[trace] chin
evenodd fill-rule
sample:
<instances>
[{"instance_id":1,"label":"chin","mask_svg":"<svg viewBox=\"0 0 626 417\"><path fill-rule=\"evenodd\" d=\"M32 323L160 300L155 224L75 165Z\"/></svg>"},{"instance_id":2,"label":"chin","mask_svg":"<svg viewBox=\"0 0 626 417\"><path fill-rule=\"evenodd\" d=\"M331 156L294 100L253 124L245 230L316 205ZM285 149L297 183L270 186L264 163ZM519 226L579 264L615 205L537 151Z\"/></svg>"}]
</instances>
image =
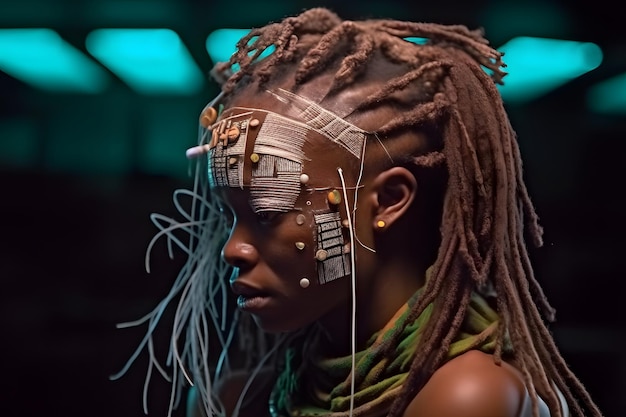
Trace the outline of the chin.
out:
<instances>
[{"instance_id":1,"label":"chin","mask_svg":"<svg viewBox=\"0 0 626 417\"><path fill-rule=\"evenodd\" d=\"M288 333L297 331L309 325L311 323L301 323L287 322L284 317L277 319L273 319L263 318L256 315L252 315L253 319L256 325L262 330L267 333L272 334Z\"/></svg>"}]
</instances>

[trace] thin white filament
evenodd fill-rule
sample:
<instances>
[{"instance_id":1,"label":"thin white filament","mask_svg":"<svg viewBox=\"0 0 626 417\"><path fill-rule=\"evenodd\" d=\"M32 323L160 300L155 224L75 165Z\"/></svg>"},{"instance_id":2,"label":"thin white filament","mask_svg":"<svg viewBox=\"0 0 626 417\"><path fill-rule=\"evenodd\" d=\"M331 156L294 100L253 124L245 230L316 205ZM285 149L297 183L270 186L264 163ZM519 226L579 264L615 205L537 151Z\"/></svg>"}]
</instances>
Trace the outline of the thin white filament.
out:
<instances>
[{"instance_id":1,"label":"thin white filament","mask_svg":"<svg viewBox=\"0 0 626 417\"><path fill-rule=\"evenodd\" d=\"M365 154L366 144L364 144L360 161L361 161L360 165L359 172L357 179L355 191L364 186L360 185L362 179L364 168ZM366 245L360 240L358 236L355 236L356 241L358 242L360 246L372 252L372 253L376 253L376 250ZM356 220L356 214L358 197L358 193L355 192L354 199L352 215Z\"/></svg>"},{"instance_id":2,"label":"thin white filament","mask_svg":"<svg viewBox=\"0 0 626 417\"><path fill-rule=\"evenodd\" d=\"M352 216L349 209L347 191L343 174L343 170L339 167L337 170L341 181L344 201L347 217L349 230L351 250L350 252L351 272L351 288L352 304L351 327L351 386L350 405L349 416L352 417L354 406L355 382L355 361L356 349L356 265L355 258L356 248L354 245L354 240L355 236L352 221ZM355 202L356 200L356 193L355 191Z\"/></svg>"},{"instance_id":3,"label":"thin white filament","mask_svg":"<svg viewBox=\"0 0 626 417\"><path fill-rule=\"evenodd\" d=\"M168 381L172 383L168 416L178 404L185 384L196 382L205 409L210 411L208 415L223 414L212 401L211 384L208 362L209 331L211 327L205 315L209 314L217 335L219 347L228 352L234 330L229 328L226 336L226 299L229 268L220 258L222 240L228 233L228 227L215 200L209 201L203 196L208 195L208 186L201 181L204 172L198 168L193 191L177 190L174 194L174 204L184 221L180 222L158 214L151 215L152 222L160 229L148 246L146 257L146 270L150 273L150 256L156 241L162 237L166 237L169 256L173 256L173 250L176 246L188 257L170 291L152 312L138 320L120 324L119 328L136 326L148 323L146 334L120 372L110 377L115 380L125 374L142 351L147 350L149 359L143 393L143 407L146 415L148 411L148 390L154 367ZM157 358L153 343L153 336L158 324L166 310L173 303L175 298L179 298L175 311L174 323L171 330L171 342L166 364L173 367L171 377ZM183 206L182 198L191 197L191 210L187 211ZM184 242L174 234L180 232L187 234L190 242ZM222 369L230 367L227 357L222 362ZM223 297L221 304L221 315L218 311L220 293ZM177 343L182 340L186 341L182 346ZM223 319L217 322L219 316Z\"/></svg>"}]
</instances>

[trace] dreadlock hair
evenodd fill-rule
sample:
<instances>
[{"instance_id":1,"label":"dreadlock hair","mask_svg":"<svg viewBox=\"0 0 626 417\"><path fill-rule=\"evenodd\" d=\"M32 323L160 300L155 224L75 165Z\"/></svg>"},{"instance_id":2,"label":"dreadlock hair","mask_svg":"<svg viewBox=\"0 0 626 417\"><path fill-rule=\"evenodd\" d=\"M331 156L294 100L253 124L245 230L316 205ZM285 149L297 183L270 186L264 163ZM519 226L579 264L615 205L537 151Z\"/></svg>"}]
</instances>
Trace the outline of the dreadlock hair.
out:
<instances>
[{"instance_id":1,"label":"dreadlock hair","mask_svg":"<svg viewBox=\"0 0 626 417\"><path fill-rule=\"evenodd\" d=\"M431 375L442 365L465 316L472 290L489 286L495 289L500 320L494 358L499 365L505 352L505 343L510 342L513 352L512 361L522 374L533 403L533 416L538 417L538 392L542 395L554 417L563 417L557 390L562 392L573 416L602 416L582 384L566 365L544 321L554 321L554 312L534 275L525 241L526 233L537 247L542 245L542 229L523 180L521 160L516 138L496 87L505 75L500 53L492 48L479 30L470 31L467 27L388 20L344 21L327 9L317 8L252 31L239 41L237 51L229 60L214 67L214 75L223 81L222 90L227 100L243 86L253 83L263 86L279 75L283 67L291 65L295 70L295 87L315 78L320 72L336 67L329 94L356 86L377 58L403 69L398 75L382 82L380 88L363 99L354 111L373 108L409 96L410 105L375 131L383 139L400 130L429 128L438 131L441 143L424 153L411 156L411 162L422 169L445 166L447 175L440 229L440 247L422 295L410 312L409 324L432 302L434 311L424 331L430 337L422 339L403 390L391 407L389 416L400 416ZM398 342L400 330L388 342L389 350ZM261 54L271 47L276 49L267 58L260 59ZM409 42L406 38L420 38L425 42ZM236 73L229 70L235 63L240 67Z\"/></svg>"}]
</instances>

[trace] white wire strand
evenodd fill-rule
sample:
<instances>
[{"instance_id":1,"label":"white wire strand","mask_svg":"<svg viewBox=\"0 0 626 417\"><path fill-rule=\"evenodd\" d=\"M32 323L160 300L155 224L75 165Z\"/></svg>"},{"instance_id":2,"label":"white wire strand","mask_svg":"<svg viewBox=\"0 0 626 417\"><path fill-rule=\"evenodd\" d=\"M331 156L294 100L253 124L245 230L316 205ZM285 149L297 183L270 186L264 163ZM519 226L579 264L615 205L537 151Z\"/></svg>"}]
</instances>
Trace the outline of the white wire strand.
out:
<instances>
[{"instance_id":1,"label":"white wire strand","mask_svg":"<svg viewBox=\"0 0 626 417\"><path fill-rule=\"evenodd\" d=\"M364 170L364 161L365 155L366 145L363 146L362 154L360 160L360 165L359 172L355 188L353 189L357 190L362 187L361 182ZM358 236L355 235L355 238L361 247L368 250L373 253L376 253L376 250L366 245L360 240ZM352 212L352 216L356 217L357 204L358 198L358 194L355 190L353 208ZM346 208L347 212L348 210L347 206Z\"/></svg>"},{"instance_id":2,"label":"white wire strand","mask_svg":"<svg viewBox=\"0 0 626 417\"><path fill-rule=\"evenodd\" d=\"M351 387L349 416L352 417L354 406L355 382L355 370L356 340L356 263L355 259L356 248L354 245L354 233L352 221L352 216L349 209L346 187L342 169L340 166L337 170L341 181L344 201L347 217L349 230L351 251L350 250L351 273L351 288L352 304L351 327ZM356 200L356 191L355 193L355 202Z\"/></svg>"}]
</instances>

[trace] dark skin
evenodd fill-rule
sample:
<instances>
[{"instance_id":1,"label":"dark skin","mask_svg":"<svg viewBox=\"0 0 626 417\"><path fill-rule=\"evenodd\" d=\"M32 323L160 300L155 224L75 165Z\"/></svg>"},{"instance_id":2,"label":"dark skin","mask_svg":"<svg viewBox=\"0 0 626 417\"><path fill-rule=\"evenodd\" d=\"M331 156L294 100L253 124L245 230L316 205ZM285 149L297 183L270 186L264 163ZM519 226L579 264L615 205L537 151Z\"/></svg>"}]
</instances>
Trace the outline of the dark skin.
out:
<instances>
[{"instance_id":1,"label":"dark skin","mask_svg":"<svg viewBox=\"0 0 626 417\"><path fill-rule=\"evenodd\" d=\"M425 270L431 261L419 253L432 253L434 247L426 248L429 242L417 241L412 236L420 236L424 222L417 203L422 196L419 182L410 170L389 161L388 152L391 156L417 154L427 145L427 138L417 132L404 132L385 140L386 153L378 143L369 144L366 153L364 174L358 194L358 208L355 214L355 234L363 245L356 245L357 312L356 333L357 350L362 347L371 334L382 328L423 283ZM328 333L333 343L325 347L330 355L345 355L350 353L351 300L350 277L345 277L322 286L312 279L310 287L303 289L298 284L299 277L311 274L312 263L286 255L296 239L303 239L304 229L291 220L295 213L283 214L269 224L260 224L249 205L250 189L223 188L219 190L238 220L223 251L226 261L240 268L238 283L268 292L270 307L252 314L260 327L269 332L294 331L317 320ZM478 351L470 351L451 360L438 369L405 410L404 417L532 417L532 406L522 376L510 363L495 364L492 356ZM344 168L348 185L355 185L358 171L354 166L346 165L346 155L313 143L306 145L305 154L312 161L305 163L305 171L313 178L321 180L320 186L341 187L335 167ZM252 84L233 96L226 108L239 107L267 109L280 114L284 105ZM256 395L248 408L240 410L240 416L255 416L265 415L274 375L264 371L249 389ZM237 372L216 388L229 416L249 375ZM396 109L387 106L351 115L345 119L367 131L375 131ZM379 86L363 82L364 87L357 87L335 95L326 108L342 114L343 108ZM328 78L323 74L299 88L297 94L316 100L328 87ZM293 82L287 74L272 86L293 90ZM196 407L191 406L188 417L205 415ZM546 405L540 401L540 417L550 416ZM189 404L197 403L196 392L192 390ZM345 209L341 208L341 218L346 219ZM301 204L310 196L300 196ZM376 253L366 250L364 246L375 249ZM379 69L375 78L381 78ZM386 226L378 227L381 220ZM288 316L289 320L276 319Z\"/></svg>"}]
</instances>

